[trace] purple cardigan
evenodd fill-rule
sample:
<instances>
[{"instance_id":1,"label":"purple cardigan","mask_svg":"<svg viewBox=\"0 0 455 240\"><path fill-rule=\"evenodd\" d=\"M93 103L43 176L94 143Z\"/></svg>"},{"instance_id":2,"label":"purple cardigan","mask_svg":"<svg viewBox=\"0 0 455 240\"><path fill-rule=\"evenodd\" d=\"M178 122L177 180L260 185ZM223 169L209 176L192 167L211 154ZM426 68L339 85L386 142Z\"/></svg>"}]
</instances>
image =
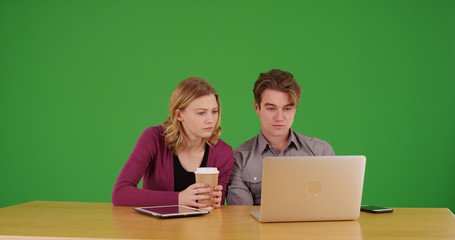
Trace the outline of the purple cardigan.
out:
<instances>
[{"instance_id":1,"label":"purple cardigan","mask_svg":"<svg viewBox=\"0 0 455 240\"><path fill-rule=\"evenodd\" d=\"M161 125L147 128L142 134L138 140L134 149L126 163L122 169L114 186L112 197L112 202L115 205L132 206L146 206L169 205L178 204L178 196L179 192L174 192L173 153L166 147L164 135L164 129ZM207 167L217 167L220 173L219 176L218 184L223 186L221 203L224 204L226 189L232 172L233 164L233 152L232 147L220 139L217 144L210 147L207 163ZM136 186L143 177L143 188L141 189Z\"/></svg>"}]
</instances>

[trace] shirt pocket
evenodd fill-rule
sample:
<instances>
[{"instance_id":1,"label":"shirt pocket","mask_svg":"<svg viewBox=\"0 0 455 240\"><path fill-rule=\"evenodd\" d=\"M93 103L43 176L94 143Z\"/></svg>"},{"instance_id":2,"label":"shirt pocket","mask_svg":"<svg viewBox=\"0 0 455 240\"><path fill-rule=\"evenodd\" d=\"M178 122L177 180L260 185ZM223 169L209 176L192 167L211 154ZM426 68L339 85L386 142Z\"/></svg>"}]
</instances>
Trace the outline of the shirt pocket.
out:
<instances>
[{"instance_id":1,"label":"shirt pocket","mask_svg":"<svg viewBox=\"0 0 455 240\"><path fill-rule=\"evenodd\" d=\"M252 170L254 171L243 171L242 174L242 179L246 184L251 192L252 193L254 202L260 201L261 197L262 179L262 171L258 171Z\"/></svg>"}]
</instances>

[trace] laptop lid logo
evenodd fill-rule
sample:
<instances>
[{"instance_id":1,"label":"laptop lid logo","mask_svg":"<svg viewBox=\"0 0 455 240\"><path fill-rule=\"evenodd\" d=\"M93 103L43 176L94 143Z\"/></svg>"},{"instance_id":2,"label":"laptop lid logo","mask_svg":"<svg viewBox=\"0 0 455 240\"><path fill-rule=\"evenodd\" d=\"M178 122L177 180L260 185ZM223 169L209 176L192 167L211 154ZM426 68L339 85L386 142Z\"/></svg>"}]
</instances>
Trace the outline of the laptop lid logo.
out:
<instances>
[{"instance_id":1,"label":"laptop lid logo","mask_svg":"<svg viewBox=\"0 0 455 240\"><path fill-rule=\"evenodd\" d=\"M308 196L313 197L317 197L318 195L321 191L322 187L319 181L311 181L305 185L305 192Z\"/></svg>"}]
</instances>

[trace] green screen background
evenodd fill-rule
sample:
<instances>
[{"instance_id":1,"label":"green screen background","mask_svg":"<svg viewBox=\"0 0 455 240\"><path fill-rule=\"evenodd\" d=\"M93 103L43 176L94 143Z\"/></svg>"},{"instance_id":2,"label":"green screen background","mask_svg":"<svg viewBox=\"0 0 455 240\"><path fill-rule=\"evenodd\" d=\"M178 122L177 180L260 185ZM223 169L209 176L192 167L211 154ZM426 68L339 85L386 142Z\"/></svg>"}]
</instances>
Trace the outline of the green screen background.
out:
<instances>
[{"instance_id":1,"label":"green screen background","mask_svg":"<svg viewBox=\"0 0 455 240\"><path fill-rule=\"evenodd\" d=\"M171 1L50 1L1 0L0 5L0 190L0 207L36 200L109 202L114 182L143 130L150 126L162 124L168 114L167 105L171 94L177 83L189 76L200 76L212 83L221 96L223 139L234 148L260 132L260 122L253 110L252 87L259 74L274 68L290 71L302 86L303 94L293 126L299 133L329 141L337 155L367 155L363 203L394 207L447 207L455 211L454 143L455 125L455 1L428 0L424 1Z\"/></svg>"}]
</instances>

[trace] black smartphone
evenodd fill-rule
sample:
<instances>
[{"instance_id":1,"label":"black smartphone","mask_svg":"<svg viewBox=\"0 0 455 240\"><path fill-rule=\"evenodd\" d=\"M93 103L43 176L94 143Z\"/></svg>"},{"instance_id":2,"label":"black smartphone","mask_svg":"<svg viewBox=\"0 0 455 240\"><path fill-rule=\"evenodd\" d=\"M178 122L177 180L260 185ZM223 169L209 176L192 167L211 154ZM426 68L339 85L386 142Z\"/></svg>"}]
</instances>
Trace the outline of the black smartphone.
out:
<instances>
[{"instance_id":1,"label":"black smartphone","mask_svg":"<svg viewBox=\"0 0 455 240\"><path fill-rule=\"evenodd\" d=\"M393 212L393 209L389 208L382 207L370 205L361 205L361 209L360 210L365 212L378 213L388 213Z\"/></svg>"}]
</instances>

